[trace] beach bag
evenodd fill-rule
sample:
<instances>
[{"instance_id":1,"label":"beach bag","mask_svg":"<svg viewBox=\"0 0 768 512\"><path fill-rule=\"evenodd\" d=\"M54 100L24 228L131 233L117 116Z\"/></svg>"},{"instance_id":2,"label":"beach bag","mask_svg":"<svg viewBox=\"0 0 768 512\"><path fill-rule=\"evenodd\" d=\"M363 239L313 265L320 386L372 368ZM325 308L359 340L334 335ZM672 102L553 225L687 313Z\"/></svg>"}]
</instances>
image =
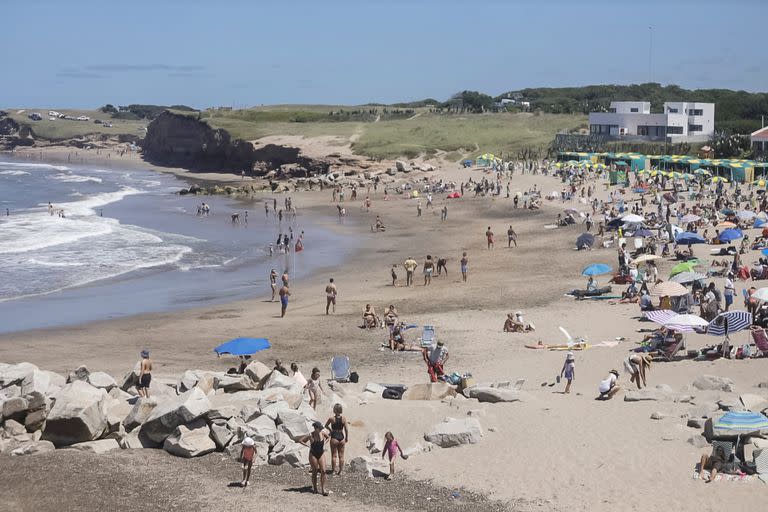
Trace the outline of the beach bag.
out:
<instances>
[{"instance_id":1,"label":"beach bag","mask_svg":"<svg viewBox=\"0 0 768 512\"><path fill-rule=\"evenodd\" d=\"M391 388L386 388L382 393L382 397L385 399L400 400L402 397L402 393L400 390Z\"/></svg>"},{"instance_id":2,"label":"beach bag","mask_svg":"<svg viewBox=\"0 0 768 512\"><path fill-rule=\"evenodd\" d=\"M350 382L354 383L358 383L359 381L359 376L357 372L351 372L350 376L349 377Z\"/></svg>"}]
</instances>

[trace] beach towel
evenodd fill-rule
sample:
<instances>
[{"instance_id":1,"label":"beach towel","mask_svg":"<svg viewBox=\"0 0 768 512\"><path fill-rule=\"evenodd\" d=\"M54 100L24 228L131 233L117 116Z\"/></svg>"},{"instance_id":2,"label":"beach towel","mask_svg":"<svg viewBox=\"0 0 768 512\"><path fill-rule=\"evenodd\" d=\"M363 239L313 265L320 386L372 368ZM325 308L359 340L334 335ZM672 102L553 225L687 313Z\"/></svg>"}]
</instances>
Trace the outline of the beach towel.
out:
<instances>
[{"instance_id":1,"label":"beach towel","mask_svg":"<svg viewBox=\"0 0 768 512\"><path fill-rule=\"evenodd\" d=\"M748 482L757 480L757 475L734 475L718 473L716 477L715 476L715 481L729 481ZM705 470L700 473L698 471L694 470L692 477L695 480L703 480L709 478L709 471Z\"/></svg>"}]
</instances>

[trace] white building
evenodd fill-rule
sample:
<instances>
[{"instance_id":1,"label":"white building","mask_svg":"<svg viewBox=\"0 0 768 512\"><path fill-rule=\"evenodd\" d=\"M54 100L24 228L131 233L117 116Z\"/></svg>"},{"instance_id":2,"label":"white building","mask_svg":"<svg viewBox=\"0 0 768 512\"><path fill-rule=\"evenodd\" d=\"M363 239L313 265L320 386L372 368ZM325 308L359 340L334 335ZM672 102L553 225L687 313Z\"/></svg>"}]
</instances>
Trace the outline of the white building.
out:
<instances>
[{"instance_id":1,"label":"white building","mask_svg":"<svg viewBox=\"0 0 768 512\"><path fill-rule=\"evenodd\" d=\"M610 112L593 112L589 114L590 134L603 135L613 139L679 142L703 142L709 140L714 133L714 113L715 105L711 103L679 102L665 102L662 113L651 113L650 102L636 101L619 101L610 103Z\"/></svg>"},{"instance_id":2,"label":"white building","mask_svg":"<svg viewBox=\"0 0 768 512\"><path fill-rule=\"evenodd\" d=\"M751 146L754 151L759 154L768 154L768 127L764 127L752 133L750 138L751 140Z\"/></svg>"}]
</instances>

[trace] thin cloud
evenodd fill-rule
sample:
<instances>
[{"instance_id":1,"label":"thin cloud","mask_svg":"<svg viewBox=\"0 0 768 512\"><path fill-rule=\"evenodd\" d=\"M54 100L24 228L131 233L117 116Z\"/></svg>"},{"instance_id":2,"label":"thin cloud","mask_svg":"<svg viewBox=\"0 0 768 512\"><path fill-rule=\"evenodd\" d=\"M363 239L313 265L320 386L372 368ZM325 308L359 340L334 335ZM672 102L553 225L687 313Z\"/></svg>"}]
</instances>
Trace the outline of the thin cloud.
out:
<instances>
[{"instance_id":1,"label":"thin cloud","mask_svg":"<svg viewBox=\"0 0 768 512\"><path fill-rule=\"evenodd\" d=\"M152 64L101 64L89 65L85 67L86 70L94 72L153 72L157 71L174 72L186 72L203 71L206 67L199 65L176 65L157 63Z\"/></svg>"},{"instance_id":2,"label":"thin cloud","mask_svg":"<svg viewBox=\"0 0 768 512\"><path fill-rule=\"evenodd\" d=\"M56 76L60 78L88 79L97 79L104 78L104 75L97 73L79 70L77 69L62 69L56 73Z\"/></svg>"}]
</instances>

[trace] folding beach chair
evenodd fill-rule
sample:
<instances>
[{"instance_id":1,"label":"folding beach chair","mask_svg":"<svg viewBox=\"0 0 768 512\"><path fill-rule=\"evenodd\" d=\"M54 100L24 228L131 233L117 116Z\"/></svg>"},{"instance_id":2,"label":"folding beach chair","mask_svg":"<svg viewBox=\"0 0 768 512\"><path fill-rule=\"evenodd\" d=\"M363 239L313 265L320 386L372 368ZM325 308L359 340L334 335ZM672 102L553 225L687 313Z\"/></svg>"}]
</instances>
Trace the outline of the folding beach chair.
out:
<instances>
[{"instance_id":1,"label":"folding beach chair","mask_svg":"<svg viewBox=\"0 0 768 512\"><path fill-rule=\"evenodd\" d=\"M428 348L434 346L436 342L434 326L428 325L424 325L422 335L419 339L420 345L423 348Z\"/></svg>"},{"instance_id":2,"label":"folding beach chair","mask_svg":"<svg viewBox=\"0 0 768 512\"><path fill-rule=\"evenodd\" d=\"M331 362L331 379L335 380L338 382L348 382L350 377L350 362L348 356L334 356Z\"/></svg>"},{"instance_id":3,"label":"folding beach chair","mask_svg":"<svg viewBox=\"0 0 768 512\"><path fill-rule=\"evenodd\" d=\"M755 467L757 473L763 475L768 475L768 449L761 449L753 451L753 460Z\"/></svg>"},{"instance_id":4,"label":"folding beach chair","mask_svg":"<svg viewBox=\"0 0 768 512\"><path fill-rule=\"evenodd\" d=\"M751 332L752 338L757 348L760 352L763 357L768 357L768 335L762 327L751 326Z\"/></svg>"},{"instance_id":5,"label":"folding beach chair","mask_svg":"<svg viewBox=\"0 0 768 512\"><path fill-rule=\"evenodd\" d=\"M685 338L681 335L679 339L669 343L666 343L659 348L658 353L660 359L666 361L671 362L676 355L680 350L684 349L685 343Z\"/></svg>"}]
</instances>

